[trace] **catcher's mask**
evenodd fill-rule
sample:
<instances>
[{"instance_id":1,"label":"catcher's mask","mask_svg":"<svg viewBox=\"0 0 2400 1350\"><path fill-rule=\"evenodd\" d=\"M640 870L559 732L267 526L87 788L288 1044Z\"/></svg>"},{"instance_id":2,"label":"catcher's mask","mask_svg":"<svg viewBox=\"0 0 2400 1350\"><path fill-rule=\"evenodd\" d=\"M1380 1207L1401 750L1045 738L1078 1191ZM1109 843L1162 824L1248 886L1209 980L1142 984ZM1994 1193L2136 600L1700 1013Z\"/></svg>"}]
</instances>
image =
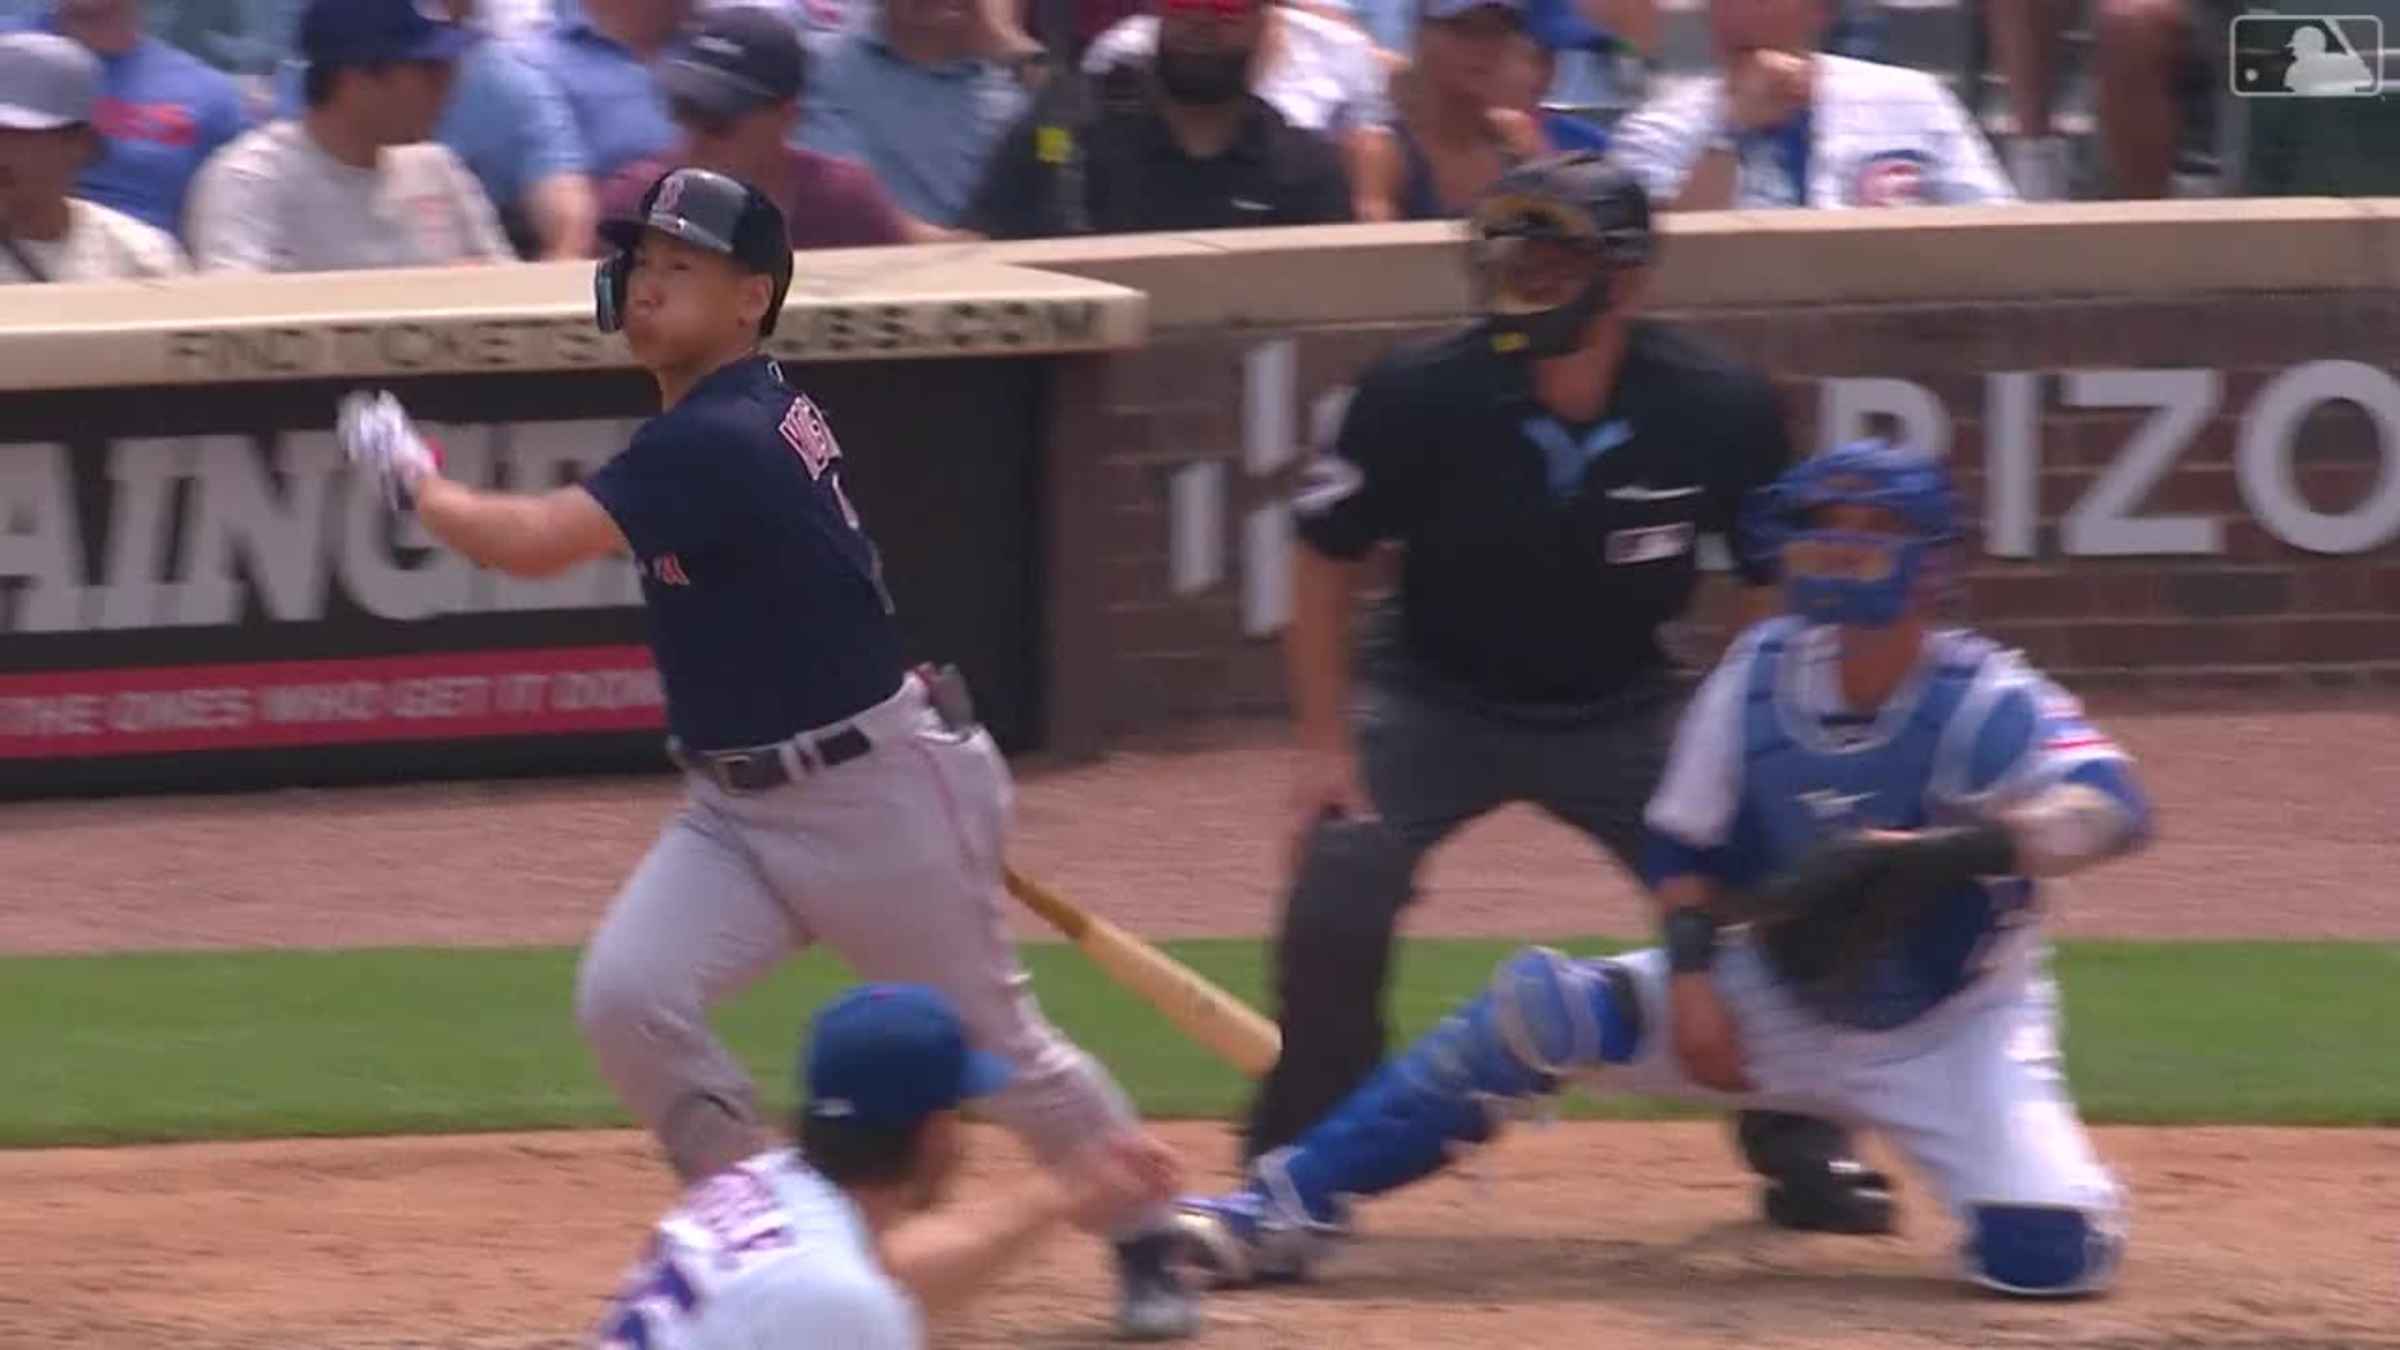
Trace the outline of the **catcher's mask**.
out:
<instances>
[{"instance_id":1,"label":"catcher's mask","mask_svg":"<svg viewBox=\"0 0 2400 1350\"><path fill-rule=\"evenodd\" d=\"M1756 493L1746 505L1741 533L1745 553L1754 559L1772 559L1780 566L1788 599L1795 611L1814 622L1880 628L1899 621L1919 591L1930 553L1959 539L1955 496L1946 467L1939 459L1877 439L1850 443L1808 458ZM1906 534L1824 528L1816 522L1820 511L1840 504L1885 510L1903 524Z\"/></svg>"},{"instance_id":2,"label":"catcher's mask","mask_svg":"<svg viewBox=\"0 0 2400 1350\"><path fill-rule=\"evenodd\" d=\"M1648 262L1653 248L1648 198L1637 181L1596 153L1580 152L1535 160L1506 172L1478 201L1470 217L1469 263L1478 306L1485 312L1493 346L1503 354L1539 359L1567 354L1582 346L1593 319L1606 308L1612 274Z\"/></svg>"},{"instance_id":3,"label":"catcher's mask","mask_svg":"<svg viewBox=\"0 0 2400 1350\"><path fill-rule=\"evenodd\" d=\"M750 270L773 278L773 296L760 324L760 337L772 335L792 281L793 257L782 213L770 199L739 180L701 168L679 168L663 175L646 191L633 216L602 221L598 232L611 250L597 265L595 276L595 323L602 333L621 330L635 247L645 230L655 230L693 246L726 255Z\"/></svg>"}]
</instances>

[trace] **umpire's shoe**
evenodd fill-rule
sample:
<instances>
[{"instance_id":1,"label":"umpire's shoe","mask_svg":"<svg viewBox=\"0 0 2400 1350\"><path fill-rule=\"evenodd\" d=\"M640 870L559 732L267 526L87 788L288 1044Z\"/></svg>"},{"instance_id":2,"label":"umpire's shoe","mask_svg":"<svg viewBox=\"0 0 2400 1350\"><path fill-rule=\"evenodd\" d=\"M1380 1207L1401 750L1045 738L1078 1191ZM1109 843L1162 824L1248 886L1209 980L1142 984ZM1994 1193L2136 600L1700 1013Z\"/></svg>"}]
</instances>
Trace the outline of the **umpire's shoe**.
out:
<instances>
[{"instance_id":1,"label":"umpire's shoe","mask_svg":"<svg viewBox=\"0 0 2400 1350\"><path fill-rule=\"evenodd\" d=\"M1764 1189L1762 1208L1768 1222L1790 1230L1855 1235L1882 1235L1894 1232L1897 1225L1890 1177L1853 1159L1836 1159L1809 1170L1791 1173L1770 1181Z\"/></svg>"},{"instance_id":2,"label":"umpire's shoe","mask_svg":"<svg viewBox=\"0 0 2400 1350\"><path fill-rule=\"evenodd\" d=\"M1167 1228L1116 1244L1120 1289L1117 1323L1119 1338L1144 1342L1188 1338L1197 1332L1201 1320L1197 1300L1175 1271L1175 1259L1181 1239L1176 1228Z\"/></svg>"},{"instance_id":3,"label":"umpire's shoe","mask_svg":"<svg viewBox=\"0 0 2400 1350\"><path fill-rule=\"evenodd\" d=\"M1889 1234L1897 1227L1891 1178L1867 1167L1854 1156L1851 1132L1830 1120L1793 1113L1753 1109L1737 1113L1735 1135L1748 1166L1767 1180L1762 1199L1765 1219L1774 1225L1800 1231L1863 1235Z\"/></svg>"}]
</instances>

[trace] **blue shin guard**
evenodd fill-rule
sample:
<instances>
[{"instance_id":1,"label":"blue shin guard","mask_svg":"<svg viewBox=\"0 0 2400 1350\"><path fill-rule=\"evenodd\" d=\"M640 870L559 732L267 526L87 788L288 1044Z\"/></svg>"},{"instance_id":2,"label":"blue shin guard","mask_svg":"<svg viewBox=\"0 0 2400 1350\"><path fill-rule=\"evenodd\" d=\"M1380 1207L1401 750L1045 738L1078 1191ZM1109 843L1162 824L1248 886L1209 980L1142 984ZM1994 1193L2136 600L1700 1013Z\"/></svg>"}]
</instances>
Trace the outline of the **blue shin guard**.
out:
<instances>
[{"instance_id":1,"label":"blue shin guard","mask_svg":"<svg viewBox=\"0 0 2400 1350\"><path fill-rule=\"evenodd\" d=\"M1544 948L1526 948L1501 963L1488 990L1462 1006L1376 1074L1291 1147L1261 1158L1255 1183L1279 1209L1302 1211L1310 1223L1335 1222L1341 1196L1382 1194L1442 1168L1455 1148L1489 1141L1507 1103L1553 1093L1566 1072L1630 1060L1639 1044L1640 1015L1630 976L1612 962L1574 959Z\"/></svg>"}]
</instances>

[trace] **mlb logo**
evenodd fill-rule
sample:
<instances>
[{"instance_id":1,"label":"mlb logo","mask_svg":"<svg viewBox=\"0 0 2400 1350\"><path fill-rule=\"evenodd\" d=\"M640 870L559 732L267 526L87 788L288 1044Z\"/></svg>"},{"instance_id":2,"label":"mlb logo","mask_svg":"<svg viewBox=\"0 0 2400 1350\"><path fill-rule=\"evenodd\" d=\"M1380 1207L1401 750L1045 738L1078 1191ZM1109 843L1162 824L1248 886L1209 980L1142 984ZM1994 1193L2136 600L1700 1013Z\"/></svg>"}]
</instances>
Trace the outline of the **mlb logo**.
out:
<instances>
[{"instance_id":1,"label":"mlb logo","mask_svg":"<svg viewBox=\"0 0 2400 1350\"><path fill-rule=\"evenodd\" d=\"M1851 204L1862 207L1888 207L1926 204L1929 158L1914 149L1873 154L1862 161L1854 177L1851 195Z\"/></svg>"},{"instance_id":2,"label":"mlb logo","mask_svg":"<svg viewBox=\"0 0 2400 1350\"><path fill-rule=\"evenodd\" d=\"M2244 98L2370 98L2383 92L2383 20L2375 15L2244 14L2232 18L2229 31L2231 93Z\"/></svg>"}]
</instances>

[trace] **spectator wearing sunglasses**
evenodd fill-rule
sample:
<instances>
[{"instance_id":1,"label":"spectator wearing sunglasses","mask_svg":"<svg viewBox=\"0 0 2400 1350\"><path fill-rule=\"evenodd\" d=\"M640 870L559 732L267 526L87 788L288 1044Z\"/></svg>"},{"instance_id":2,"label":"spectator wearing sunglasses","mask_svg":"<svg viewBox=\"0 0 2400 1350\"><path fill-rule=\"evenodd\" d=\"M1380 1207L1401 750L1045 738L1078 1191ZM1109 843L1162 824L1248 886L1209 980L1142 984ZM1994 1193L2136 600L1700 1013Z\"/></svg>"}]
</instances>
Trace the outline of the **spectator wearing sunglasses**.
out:
<instances>
[{"instance_id":1,"label":"spectator wearing sunglasses","mask_svg":"<svg viewBox=\"0 0 2400 1350\"><path fill-rule=\"evenodd\" d=\"M714 11L660 63L655 76L683 141L672 153L627 165L611 178L600 197L603 219L632 218L644 192L664 174L677 167L700 167L755 185L781 208L793 249L882 246L955 237L905 214L869 171L857 163L790 144L800 121L808 59L795 26L779 12L759 6L734 6Z\"/></svg>"}]
</instances>

